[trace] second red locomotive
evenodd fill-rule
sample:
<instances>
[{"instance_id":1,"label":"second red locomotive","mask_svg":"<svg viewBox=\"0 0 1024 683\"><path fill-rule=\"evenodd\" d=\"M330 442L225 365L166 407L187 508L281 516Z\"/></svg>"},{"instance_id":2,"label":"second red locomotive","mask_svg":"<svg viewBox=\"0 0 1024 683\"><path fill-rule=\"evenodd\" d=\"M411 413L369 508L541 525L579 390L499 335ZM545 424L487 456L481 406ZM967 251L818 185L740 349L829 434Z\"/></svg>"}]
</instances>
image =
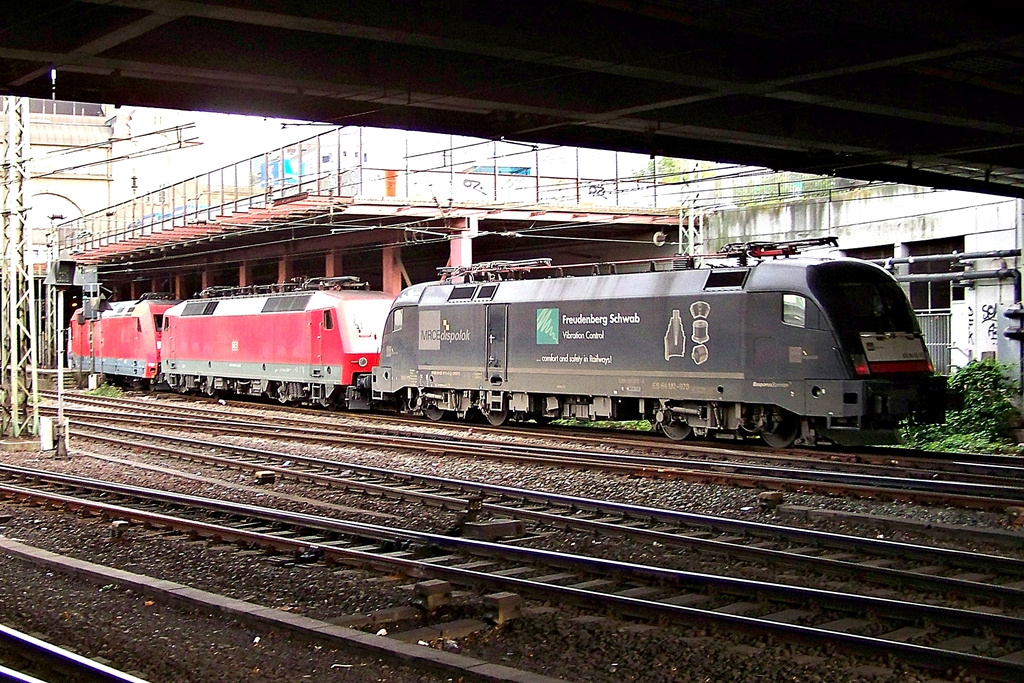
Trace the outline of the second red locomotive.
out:
<instances>
[{"instance_id":1,"label":"second red locomotive","mask_svg":"<svg viewBox=\"0 0 1024 683\"><path fill-rule=\"evenodd\" d=\"M82 372L104 374L136 387L146 386L160 376L161 348L164 313L176 303L168 295L154 294L138 300L114 303L94 319L88 319L80 309L71 319L68 363L69 368Z\"/></svg>"},{"instance_id":2,"label":"second red locomotive","mask_svg":"<svg viewBox=\"0 0 1024 683\"><path fill-rule=\"evenodd\" d=\"M275 294L209 297L182 302L164 313L162 375L169 387L180 392L197 391L211 396L219 392L273 397L283 403L311 403L348 408L368 408L370 370L378 363L382 329L394 297L381 292L363 291L364 285L353 278L319 278L306 282L301 289Z\"/></svg>"}]
</instances>

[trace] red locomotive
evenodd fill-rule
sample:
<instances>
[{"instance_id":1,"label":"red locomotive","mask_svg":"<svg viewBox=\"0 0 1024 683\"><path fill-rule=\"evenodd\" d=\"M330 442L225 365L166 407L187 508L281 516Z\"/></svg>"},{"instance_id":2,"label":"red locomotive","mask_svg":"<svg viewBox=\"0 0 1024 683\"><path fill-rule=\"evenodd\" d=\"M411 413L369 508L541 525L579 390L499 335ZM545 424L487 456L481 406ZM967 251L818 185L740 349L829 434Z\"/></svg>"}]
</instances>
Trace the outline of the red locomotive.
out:
<instances>
[{"instance_id":1,"label":"red locomotive","mask_svg":"<svg viewBox=\"0 0 1024 683\"><path fill-rule=\"evenodd\" d=\"M308 403L349 408L368 408L370 370L378 363L383 326L394 298L382 292L365 291L365 285L353 277L316 278L291 291L260 295L236 290L207 290L203 298L182 302L165 313L163 357L163 379L178 392L197 391L211 396L219 392L268 396L285 403Z\"/></svg>"},{"instance_id":2,"label":"red locomotive","mask_svg":"<svg viewBox=\"0 0 1024 683\"><path fill-rule=\"evenodd\" d=\"M164 313L176 303L161 295L150 295L139 300L114 303L97 318L88 320L80 309L71 320L68 364L70 368L89 373L100 373L138 387L143 386L158 378L161 371L161 339Z\"/></svg>"}]
</instances>

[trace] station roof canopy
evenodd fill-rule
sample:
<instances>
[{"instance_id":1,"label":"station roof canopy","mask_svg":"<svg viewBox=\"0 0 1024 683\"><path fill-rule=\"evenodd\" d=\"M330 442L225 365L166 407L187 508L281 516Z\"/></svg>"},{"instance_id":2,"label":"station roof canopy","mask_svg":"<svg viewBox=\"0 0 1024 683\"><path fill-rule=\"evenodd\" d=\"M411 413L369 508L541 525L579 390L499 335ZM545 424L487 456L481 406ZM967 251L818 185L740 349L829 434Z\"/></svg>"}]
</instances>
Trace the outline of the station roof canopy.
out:
<instances>
[{"instance_id":1,"label":"station roof canopy","mask_svg":"<svg viewBox=\"0 0 1024 683\"><path fill-rule=\"evenodd\" d=\"M514 3L459 0L407 3L379 0L337 3L221 0L38 1L6 4L0 35L0 69L5 93L81 101L283 116L348 125L384 126L742 163L773 168L1024 196L1024 39L1016 3L935 1L924 2L764 0L518 0ZM56 91L52 90L50 67L57 68Z\"/></svg>"}]
</instances>

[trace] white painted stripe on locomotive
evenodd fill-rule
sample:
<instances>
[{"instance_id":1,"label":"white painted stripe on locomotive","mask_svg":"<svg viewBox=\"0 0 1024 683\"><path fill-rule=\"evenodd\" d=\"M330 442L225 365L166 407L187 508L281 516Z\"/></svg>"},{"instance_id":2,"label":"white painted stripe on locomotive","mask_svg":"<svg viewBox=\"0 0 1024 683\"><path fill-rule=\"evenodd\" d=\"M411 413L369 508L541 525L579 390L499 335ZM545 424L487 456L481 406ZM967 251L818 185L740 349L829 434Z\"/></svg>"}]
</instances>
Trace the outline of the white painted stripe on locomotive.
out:
<instances>
[{"instance_id":1,"label":"white painted stripe on locomotive","mask_svg":"<svg viewBox=\"0 0 1024 683\"><path fill-rule=\"evenodd\" d=\"M681 371L677 372L605 370L598 370L588 369L584 371L577 367L571 370L519 368L509 367L508 373L543 375L583 375L629 377L640 377L674 379L723 379L742 380L746 378L743 372L714 372L706 373Z\"/></svg>"},{"instance_id":2,"label":"white painted stripe on locomotive","mask_svg":"<svg viewBox=\"0 0 1024 683\"><path fill-rule=\"evenodd\" d=\"M743 380L747 378L743 372L688 372L684 371L672 372L620 370L597 370L588 368L584 371L578 367L564 369L532 368L525 368L510 366L506 371L511 380L512 374L552 375L575 375L625 377L642 377L672 379L724 379ZM478 366L420 365L417 370L424 372L451 371L477 373L482 373L483 369Z\"/></svg>"},{"instance_id":3,"label":"white painted stripe on locomotive","mask_svg":"<svg viewBox=\"0 0 1024 683\"><path fill-rule=\"evenodd\" d=\"M205 301L217 301L217 306L209 316L187 316L190 317L219 317L263 315L263 309L268 299L309 294L311 297L304 310L309 311L332 309L340 302L360 302L370 300L381 300L389 297L379 292L371 292L293 291L283 295L277 294L270 296L248 296L220 299L212 298ZM181 317L186 304L205 300L193 299L181 302L167 311L165 315L172 317ZM279 313L296 313L300 311L277 311L265 313L272 315Z\"/></svg>"},{"instance_id":4,"label":"white painted stripe on locomotive","mask_svg":"<svg viewBox=\"0 0 1024 683\"><path fill-rule=\"evenodd\" d=\"M341 366L321 365L276 364L201 361L191 360L164 359L163 364L163 371L167 374L222 377L232 379L264 379L274 381L297 381L327 384L339 384L341 373ZM319 371L320 375L315 375L313 371Z\"/></svg>"}]
</instances>

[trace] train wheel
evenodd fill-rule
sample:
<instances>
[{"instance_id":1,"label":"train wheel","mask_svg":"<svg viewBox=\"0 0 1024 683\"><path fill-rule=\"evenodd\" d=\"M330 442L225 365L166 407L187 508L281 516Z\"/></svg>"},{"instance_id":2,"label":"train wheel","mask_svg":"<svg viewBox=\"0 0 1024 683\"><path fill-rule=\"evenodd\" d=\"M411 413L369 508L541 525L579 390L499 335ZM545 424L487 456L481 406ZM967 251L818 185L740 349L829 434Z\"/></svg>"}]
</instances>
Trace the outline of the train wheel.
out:
<instances>
[{"instance_id":1,"label":"train wheel","mask_svg":"<svg viewBox=\"0 0 1024 683\"><path fill-rule=\"evenodd\" d=\"M435 405L428 405L423 407L423 414L432 421L440 421L444 415L444 411Z\"/></svg>"},{"instance_id":2,"label":"train wheel","mask_svg":"<svg viewBox=\"0 0 1024 683\"><path fill-rule=\"evenodd\" d=\"M508 420L508 410L504 409L500 411L490 411L484 414L489 423L494 426L501 426Z\"/></svg>"},{"instance_id":3,"label":"train wheel","mask_svg":"<svg viewBox=\"0 0 1024 683\"><path fill-rule=\"evenodd\" d=\"M782 411L780 419L770 421L768 428L760 434L766 444L773 448L786 448L790 446L794 443L800 432L800 421L797 416L787 411Z\"/></svg>"},{"instance_id":4,"label":"train wheel","mask_svg":"<svg viewBox=\"0 0 1024 683\"><path fill-rule=\"evenodd\" d=\"M681 441L690 437L693 432L692 428L684 421L674 421L672 422L664 422L660 423L661 430L670 439L676 441Z\"/></svg>"}]
</instances>

